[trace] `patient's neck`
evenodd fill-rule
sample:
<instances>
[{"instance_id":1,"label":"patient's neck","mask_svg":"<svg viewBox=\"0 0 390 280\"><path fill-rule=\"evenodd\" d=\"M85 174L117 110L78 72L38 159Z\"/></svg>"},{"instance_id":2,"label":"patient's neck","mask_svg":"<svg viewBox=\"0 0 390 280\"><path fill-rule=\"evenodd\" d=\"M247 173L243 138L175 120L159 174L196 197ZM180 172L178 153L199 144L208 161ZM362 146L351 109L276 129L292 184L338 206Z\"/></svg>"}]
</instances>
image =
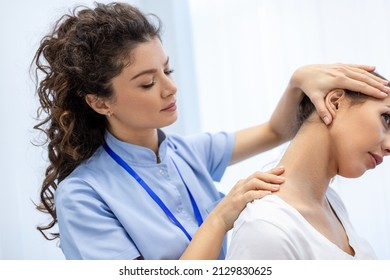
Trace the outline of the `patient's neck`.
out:
<instances>
[{"instance_id":1,"label":"patient's neck","mask_svg":"<svg viewBox=\"0 0 390 280\"><path fill-rule=\"evenodd\" d=\"M337 174L337 166L336 162L332 156L332 144L328 129L321 121L308 123L301 127L297 134L291 142L278 165L284 165L286 170L284 175L286 180L277 194L287 200L293 200L298 203L315 203L326 204L325 196L330 180Z\"/></svg>"}]
</instances>

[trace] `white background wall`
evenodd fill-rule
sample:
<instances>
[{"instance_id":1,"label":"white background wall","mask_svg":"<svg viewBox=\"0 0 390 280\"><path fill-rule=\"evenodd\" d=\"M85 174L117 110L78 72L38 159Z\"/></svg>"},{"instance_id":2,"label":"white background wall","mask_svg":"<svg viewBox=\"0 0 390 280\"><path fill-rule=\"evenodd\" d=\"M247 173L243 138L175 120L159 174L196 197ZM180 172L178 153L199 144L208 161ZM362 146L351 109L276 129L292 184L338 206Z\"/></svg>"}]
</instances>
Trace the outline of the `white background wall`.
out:
<instances>
[{"instance_id":1,"label":"white background wall","mask_svg":"<svg viewBox=\"0 0 390 280\"><path fill-rule=\"evenodd\" d=\"M186 134L202 131L234 130L262 122L268 119L294 70L302 64L343 62L372 64L377 66L380 73L390 78L390 12L390 1L382 0L232 0L139 0L131 1L147 12L153 12L160 16L164 23L164 43L173 63L174 73L179 89L179 122L166 130ZM56 246L56 242L47 242L34 227L48 218L34 209L33 201L37 201L39 189L46 164L44 150L33 146L30 142L37 134L33 130L35 112L38 105L28 68L40 40L47 32L56 19L76 4L90 4L94 1L41 0L31 1L26 0L5 2L1 0L3 11L0 21L0 88L1 106L0 115L3 125L0 140L0 153L2 157L0 164L0 259L63 259L62 253ZM372 243L380 258L390 259L390 204L389 159L382 166L356 180L336 179L336 188L343 197L356 228ZM258 169L268 169L281 153L280 147L229 169L219 187L227 192L236 181Z\"/></svg>"}]
</instances>

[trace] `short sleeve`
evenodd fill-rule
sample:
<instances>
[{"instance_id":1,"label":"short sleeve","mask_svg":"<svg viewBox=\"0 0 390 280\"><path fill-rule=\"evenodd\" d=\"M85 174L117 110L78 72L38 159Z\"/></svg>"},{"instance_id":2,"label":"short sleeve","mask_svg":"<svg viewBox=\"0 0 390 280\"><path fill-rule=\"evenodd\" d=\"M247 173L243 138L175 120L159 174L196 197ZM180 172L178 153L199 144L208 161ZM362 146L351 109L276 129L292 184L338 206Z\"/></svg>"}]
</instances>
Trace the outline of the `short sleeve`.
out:
<instances>
[{"instance_id":1,"label":"short sleeve","mask_svg":"<svg viewBox=\"0 0 390 280\"><path fill-rule=\"evenodd\" d=\"M199 135L193 136L187 138L189 144L192 148L195 153L200 157L205 164L214 181L220 181L226 169L230 162L233 153L235 138L233 133L221 132L213 134L209 133L204 133Z\"/></svg>"},{"instance_id":2,"label":"short sleeve","mask_svg":"<svg viewBox=\"0 0 390 280\"><path fill-rule=\"evenodd\" d=\"M298 259L297 251L287 232L273 224L263 220L254 220L249 222L245 222L235 229L232 235L227 255L227 259L236 260L242 259L263 260L261 259L270 260L289 260Z\"/></svg>"},{"instance_id":3,"label":"short sleeve","mask_svg":"<svg viewBox=\"0 0 390 280\"><path fill-rule=\"evenodd\" d=\"M66 259L135 259L140 255L136 247L120 223L117 219L89 184L79 179L75 179L71 178L62 182L59 186L55 194L55 200L58 223L60 234L60 245Z\"/></svg>"}]
</instances>

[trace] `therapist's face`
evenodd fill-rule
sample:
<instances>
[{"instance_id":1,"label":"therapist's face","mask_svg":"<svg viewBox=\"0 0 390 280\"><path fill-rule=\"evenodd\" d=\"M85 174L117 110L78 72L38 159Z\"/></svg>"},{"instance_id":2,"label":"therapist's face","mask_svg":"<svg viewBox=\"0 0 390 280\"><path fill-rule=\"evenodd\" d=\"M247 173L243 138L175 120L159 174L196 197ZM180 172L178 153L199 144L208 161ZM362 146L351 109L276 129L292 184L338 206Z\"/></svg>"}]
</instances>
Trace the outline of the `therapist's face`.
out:
<instances>
[{"instance_id":1,"label":"therapist's face","mask_svg":"<svg viewBox=\"0 0 390 280\"><path fill-rule=\"evenodd\" d=\"M125 67L121 73L111 81L114 94L107 104L110 108L112 116L108 118L109 128L116 134L126 132L138 132L147 129L151 129L160 128L171 124L176 121L177 117L176 102L176 86L171 76L171 70L169 64L169 59L165 53L159 38L139 44L132 53L132 62L129 66Z\"/></svg>"},{"instance_id":2,"label":"therapist's face","mask_svg":"<svg viewBox=\"0 0 390 280\"><path fill-rule=\"evenodd\" d=\"M338 163L338 174L345 177L354 178L361 176L366 170L376 168L382 161L385 156L389 155L390 151L390 97L382 100L372 98L368 98L364 103L350 106L349 101L341 103L337 110L333 125L330 129L334 143L334 150Z\"/></svg>"}]
</instances>

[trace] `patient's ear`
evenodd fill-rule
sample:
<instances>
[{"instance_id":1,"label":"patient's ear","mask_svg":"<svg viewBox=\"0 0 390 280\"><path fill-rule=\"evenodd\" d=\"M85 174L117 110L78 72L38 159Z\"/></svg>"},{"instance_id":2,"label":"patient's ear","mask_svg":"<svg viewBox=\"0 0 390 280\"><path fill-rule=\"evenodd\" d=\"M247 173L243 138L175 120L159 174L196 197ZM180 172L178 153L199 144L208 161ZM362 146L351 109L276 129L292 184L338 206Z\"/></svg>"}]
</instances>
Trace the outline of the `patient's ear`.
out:
<instances>
[{"instance_id":1,"label":"patient's ear","mask_svg":"<svg viewBox=\"0 0 390 280\"><path fill-rule=\"evenodd\" d=\"M325 98L325 104L327 108L331 114L333 119L335 118L338 111L339 111L340 107L345 101L345 91L340 89L335 89L328 93Z\"/></svg>"},{"instance_id":2,"label":"patient's ear","mask_svg":"<svg viewBox=\"0 0 390 280\"><path fill-rule=\"evenodd\" d=\"M105 98L100 98L95 94L87 94L85 98L86 103L95 111L100 114L105 115L109 114L110 110L109 104Z\"/></svg>"}]
</instances>

